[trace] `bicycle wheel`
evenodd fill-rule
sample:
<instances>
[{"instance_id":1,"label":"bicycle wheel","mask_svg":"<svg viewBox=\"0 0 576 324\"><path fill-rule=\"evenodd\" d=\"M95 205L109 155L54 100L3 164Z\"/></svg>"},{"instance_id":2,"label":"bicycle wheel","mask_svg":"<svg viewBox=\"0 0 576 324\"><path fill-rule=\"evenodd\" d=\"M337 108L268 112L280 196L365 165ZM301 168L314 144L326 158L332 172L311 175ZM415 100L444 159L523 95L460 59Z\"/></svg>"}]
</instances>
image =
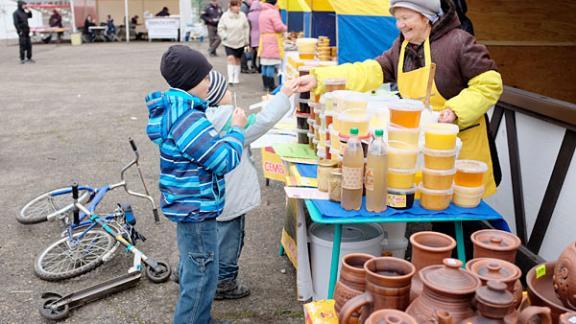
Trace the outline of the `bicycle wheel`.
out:
<instances>
[{"instance_id":1,"label":"bicycle wheel","mask_svg":"<svg viewBox=\"0 0 576 324\"><path fill-rule=\"evenodd\" d=\"M47 192L33 199L24 206L16 217L17 221L23 224L34 224L46 221L49 215L56 213L58 218L62 218L72 211L73 206L72 205L73 201L71 192L72 192L71 187L64 187ZM85 203L89 200L92 190L85 188L79 188L79 202Z\"/></svg>"},{"instance_id":2,"label":"bicycle wheel","mask_svg":"<svg viewBox=\"0 0 576 324\"><path fill-rule=\"evenodd\" d=\"M73 250L69 248L69 241L68 237L63 238L52 244L46 249L36 258L34 267L35 273L39 278L50 281L56 281L75 277L91 271L103 263L103 256L114 247L115 239L101 229L94 229L85 233ZM77 239L83 232L78 232L72 235Z\"/></svg>"}]
</instances>

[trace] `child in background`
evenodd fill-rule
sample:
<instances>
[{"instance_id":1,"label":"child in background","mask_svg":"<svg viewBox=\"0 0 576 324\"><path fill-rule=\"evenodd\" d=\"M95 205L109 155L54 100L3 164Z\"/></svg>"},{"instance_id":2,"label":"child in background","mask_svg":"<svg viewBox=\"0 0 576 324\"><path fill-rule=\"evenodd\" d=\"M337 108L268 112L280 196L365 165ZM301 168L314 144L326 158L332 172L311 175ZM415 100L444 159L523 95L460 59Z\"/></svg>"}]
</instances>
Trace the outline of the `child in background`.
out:
<instances>
[{"instance_id":1,"label":"child in background","mask_svg":"<svg viewBox=\"0 0 576 324\"><path fill-rule=\"evenodd\" d=\"M221 213L224 207L225 186L224 175L239 165L243 149L246 118L241 110L236 109L233 113L230 130L221 137L204 115L207 105L205 100L208 96L209 81L208 74L213 68L202 54L184 45L173 45L162 56L160 69L163 76L171 88L164 92L154 92L147 95L146 100L149 111L149 118L147 132L150 139L160 147L160 175L159 186L161 194L160 205L165 216L176 223L178 251L183 257L179 263L180 285L180 293L173 320L174 323L193 323L203 324L217 322L210 319L210 312L217 285L218 263L217 227L216 219Z\"/></svg>"}]
</instances>

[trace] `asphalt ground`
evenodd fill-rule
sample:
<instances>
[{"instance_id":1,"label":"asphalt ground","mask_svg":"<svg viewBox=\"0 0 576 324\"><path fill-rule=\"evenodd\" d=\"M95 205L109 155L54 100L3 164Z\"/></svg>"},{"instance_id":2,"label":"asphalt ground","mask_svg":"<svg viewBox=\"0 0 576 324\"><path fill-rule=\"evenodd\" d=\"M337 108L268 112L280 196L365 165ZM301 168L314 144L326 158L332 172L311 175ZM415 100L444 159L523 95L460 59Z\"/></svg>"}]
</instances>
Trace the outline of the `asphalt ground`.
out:
<instances>
[{"instance_id":1,"label":"asphalt ground","mask_svg":"<svg viewBox=\"0 0 576 324\"><path fill-rule=\"evenodd\" d=\"M147 111L143 98L150 91L167 89L159 71L160 55L173 43L167 42L138 42L129 44L117 43L99 43L73 47L69 45L37 45L33 47L35 63L19 64L18 47L8 44L0 44L0 218L0 323L46 323L39 313L40 297L43 292L70 293L124 274L132 264L132 257L121 250L111 261L80 277L59 282L49 282L38 279L33 272L34 258L51 243L58 239L64 227L57 222L28 225L19 224L14 218L27 201L49 189L69 185L75 181L96 186L119 181L121 168L133 158L127 138L134 137L141 155L141 167L152 196L158 201L159 156L157 148L146 136ZM295 271L287 258L278 256L279 241L285 213L285 198L281 184L275 183L266 188L261 177L263 205L248 214L246 222L246 240L240 263L240 280L251 288L252 294L245 299L213 302L213 316L220 319L228 319L235 323L303 323L302 303L297 301ZM155 284L144 278L135 287L72 311L65 323L170 323L177 299L178 287L174 282ZM119 202L130 202L138 219L137 228L148 240L138 245L144 253L161 260L169 260L176 249L174 224L163 217L160 225L155 225L149 205L146 201L130 197L120 191L113 191L100 204L99 211L109 211ZM256 103L262 94L260 77L256 74L242 74L238 100L241 107ZM209 58L215 68L222 72L227 71L221 47L218 58ZM141 191L136 175L133 171L128 176L128 183ZM190 44L206 53L205 44ZM256 151L253 156L259 169L260 154Z\"/></svg>"}]
</instances>

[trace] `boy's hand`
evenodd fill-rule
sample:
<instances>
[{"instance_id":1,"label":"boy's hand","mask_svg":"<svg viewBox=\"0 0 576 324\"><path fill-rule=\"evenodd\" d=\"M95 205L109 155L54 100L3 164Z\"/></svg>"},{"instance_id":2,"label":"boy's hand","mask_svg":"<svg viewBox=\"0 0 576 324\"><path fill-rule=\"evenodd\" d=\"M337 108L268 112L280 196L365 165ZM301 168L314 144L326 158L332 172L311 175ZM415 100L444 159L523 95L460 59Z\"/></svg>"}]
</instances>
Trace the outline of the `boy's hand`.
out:
<instances>
[{"instance_id":1,"label":"boy's hand","mask_svg":"<svg viewBox=\"0 0 576 324\"><path fill-rule=\"evenodd\" d=\"M314 76L310 75L306 75L296 79L298 82L298 87L297 91L300 92L305 92L310 91L317 86L317 81Z\"/></svg>"},{"instance_id":2,"label":"boy's hand","mask_svg":"<svg viewBox=\"0 0 576 324\"><path fill-rule=\"evenodd\" d=\"M232 121L231 125L236 127L243 128L244 128L247 123L247 119L245 114L243 110L240 108L236 108L233 113Z\"/></svg>"},{"instance_id":3,"label":"boy's hand","mask_svg":"<svg viewBox=\"0 0 576 324\"><path fill-rule=\"evenodd\" d=\"M281 88L281 92L285 94L286 96L290 97L298 88L298 79L292 79L294 80L290 80L284 83L283 87Z\"/></svg>"}]
</instances>

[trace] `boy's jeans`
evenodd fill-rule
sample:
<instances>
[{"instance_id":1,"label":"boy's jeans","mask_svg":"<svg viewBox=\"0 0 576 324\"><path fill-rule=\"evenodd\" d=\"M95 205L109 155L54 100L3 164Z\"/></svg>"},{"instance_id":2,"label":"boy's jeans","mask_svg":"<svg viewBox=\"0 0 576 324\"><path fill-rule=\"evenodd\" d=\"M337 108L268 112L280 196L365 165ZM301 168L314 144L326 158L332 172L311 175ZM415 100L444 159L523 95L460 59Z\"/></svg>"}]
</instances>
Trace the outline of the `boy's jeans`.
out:
<instances>
[{"instance_id":1,"label":"boy's jeans","mask_svg":"<svg viewBox=\"0 0 576 324\"><path fill-rule=\"evenodd\" d=\"M234 281L237 277L239 267L238 262L244 243L245 214L244 214L229 221L217 222L218 241L219 251L219 263L218 282Z\"/></svg>"},{"instance_id":2,"label":"boy's jeans","mask_svg":"<svg viewBox=\"0 0 576 324\"><path fill-rule=\"evenodd\" d=\"M218 252L217 223L215 219L194 223L177 223L177 242L180 255L179 276L180 293L174 316L174 324L209 324L211 307L216 292L218 272Z\"/></svg>"}]
</instances>

